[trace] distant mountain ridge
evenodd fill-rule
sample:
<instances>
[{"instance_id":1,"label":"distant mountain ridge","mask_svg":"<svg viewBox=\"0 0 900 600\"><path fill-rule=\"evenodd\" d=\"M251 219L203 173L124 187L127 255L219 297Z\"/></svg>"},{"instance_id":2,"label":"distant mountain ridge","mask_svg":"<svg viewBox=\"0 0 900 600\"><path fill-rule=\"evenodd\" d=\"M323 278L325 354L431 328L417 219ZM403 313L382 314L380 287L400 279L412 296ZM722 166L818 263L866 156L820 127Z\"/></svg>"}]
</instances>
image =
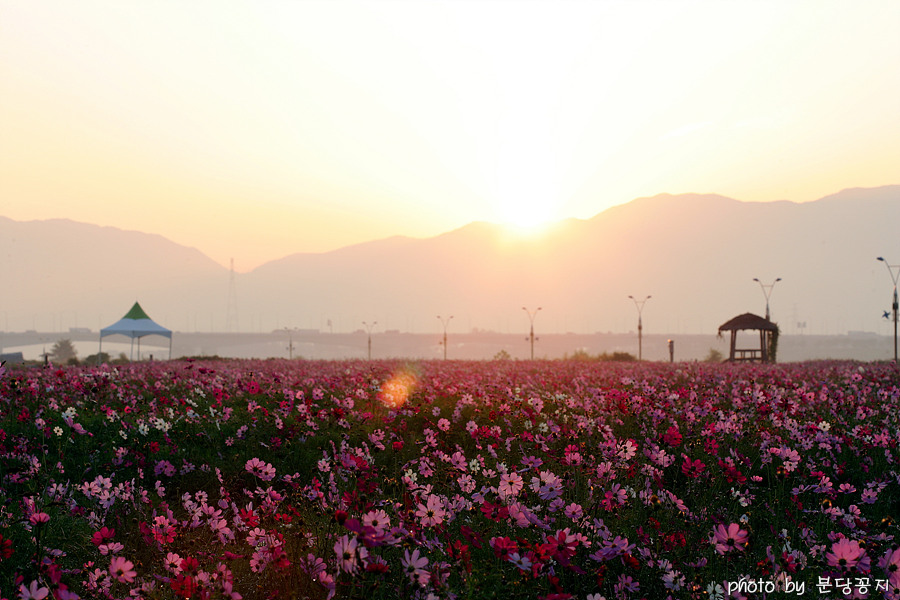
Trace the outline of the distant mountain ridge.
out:
<instances>
[{"instance_id":1,"label":"distant mountain ridge","mask_svg":"<svg viewBox=\"0 0 900 600\"><path fill-rule=\"evenodd\" d=\"M708 333L736 314L749 311L764 315L765 298L754 276L767 284L780 277L771 295L772 314L785 332L839 333L851 330L886 332L881 312L890 308L891 280L876 256L900 263L896 232L900 217L900 185L845 190L813 202L744 202L712 194L656 195L612 207L591 218L564 220L533 237L516 236L499 225L478 222L429 238L390 237L320 253L298 253L274 260L236 278L239 329L263 331L286 327L347 331L361 327L362 321L379 321L376 330L438 331L437 314L454 316L450 330L526 331L529 324L521 306L542 307L535 319L535 331L628 331L636 328L637 311L628 296L652 296L643 313L645 332ZM0 217L0 277L7 290L0 305L0 327L12 330L107 326L138 300L153 318L174 330L224 330L230 272L201 253L154 235L62 220L19 222Z\"/></svg>"}]
</instances>

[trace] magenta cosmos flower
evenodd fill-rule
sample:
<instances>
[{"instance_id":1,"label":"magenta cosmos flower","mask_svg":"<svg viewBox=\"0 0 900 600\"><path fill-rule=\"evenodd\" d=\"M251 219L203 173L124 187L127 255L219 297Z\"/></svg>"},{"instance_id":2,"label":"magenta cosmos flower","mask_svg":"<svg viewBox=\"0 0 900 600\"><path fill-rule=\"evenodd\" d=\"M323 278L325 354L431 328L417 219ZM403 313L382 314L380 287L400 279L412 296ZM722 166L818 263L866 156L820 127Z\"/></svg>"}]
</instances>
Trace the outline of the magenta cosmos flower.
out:
<instances>
[{"instance_id":1,"label":"magenta cosmos flower","mask_svg":"<svg viewBox=\"0 0 900 600\"><path fill-rule=\"evenodd\" d=\"M744 550L744 546L747 542L749 537L749 533L741 528L738 524L732 523L727 528L722 524L717 525L713 530L713 535L709 541L715 545L716 550L721 554L725 554L732 550Z\"/></svg>"}]
</instances>

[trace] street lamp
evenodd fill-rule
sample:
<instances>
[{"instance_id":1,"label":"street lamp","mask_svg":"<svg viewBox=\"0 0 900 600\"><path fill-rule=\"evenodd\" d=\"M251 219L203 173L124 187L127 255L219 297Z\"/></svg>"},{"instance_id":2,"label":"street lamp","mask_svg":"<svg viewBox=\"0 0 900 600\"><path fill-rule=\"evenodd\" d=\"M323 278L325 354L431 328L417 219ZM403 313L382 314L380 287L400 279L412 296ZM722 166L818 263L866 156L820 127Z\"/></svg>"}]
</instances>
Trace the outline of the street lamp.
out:
<instances>
[{"instance_id":1,"label":"street lamp","mask_svg":"<svg viewBox=\"0 0 900 600\"><path fill-rule=\"evenodd\" d=\"M289 352L289 359L292 360L293 346L292 336L293 330L289 328L285 327L284 330L288 333L289 337L289 344L288 348Z\"/></svg>"},{"instance_id":2,"label":"street lamp","mask_svg":"<svg viewBox=\"0 0 900 600\"><path fill-rule=\"evenodd\" d=\"M896 273L894 272L893 268L900 268L900 265L891 265L882 257L877 257L877 260L884 262L888 269L894 285L893 292L893 305L894 343L894 361L897 362L898 358L898 344L897 340L898 330L898 306L898 293L897 289L898 279L898 275L900 275L900 270Z\"/></svg>"},{"instance_id":3,"label":"street lamp","mask_svg":"<svg viewBox=\"0 0 900 600\"><path fill-rule=\"evenodd\" d=\"M769 301L772 291L774 287L775 283L781 281L781 278L776 278L770 285L765 285L757 278L752 279L761 285L761 287L766 299L766 312L765 316L766 320L770 320L770 316Z\"/></svg>"},{"instance_id":4,"label":"street lamp","mask_svg":"<svg viewBox=\"0 0 900 600\"><path fill-rule=\"evenodd\" d=\"M366 328L368 335L368 360L371 360L371 336L372 328L378 323L375 321L370 324L364 321L363 324Z\"/></svg>"},{"instance_id":5,"label":"street lamp","mask_svg":"<svg viewBox=\"0 0 900 600\"><path fill-rule=\"evenodd\" d=\"M541 310L541 307L539 307L533 311L529 311L525 306L521 308L528 314L530 322L530 333L529 338L525 339L530 339L531 353L531 360L535 359L534 358L534 344L535 338L533 325L535 316L537 312Z\"/></svg>"},{"instance_id":6,"label":"street lamp","mask_svg":"<svg viewBox=\"0 0 900 600\"><path fill-rule=\"evenodd\" d=\"M453 318L453 314L445 319L438 315L437 317L441 322L443 326L443 357L445 361L447 358L447 328L449 321Z\"/></svg>"},{"instance_id":7,"label":"street lamp","mask_svg":"<svg viewBox=\"0 0 900 600\"><path fill-rule=\"evenodd\" d=\"M628 297L633 300L638 311L639 316L638 325L639 351L638 360L641 361L642 359L642 312L644 305L651 297L650 295L640 301L639 301L630 295Z\"/></svg>"}]
</instances>

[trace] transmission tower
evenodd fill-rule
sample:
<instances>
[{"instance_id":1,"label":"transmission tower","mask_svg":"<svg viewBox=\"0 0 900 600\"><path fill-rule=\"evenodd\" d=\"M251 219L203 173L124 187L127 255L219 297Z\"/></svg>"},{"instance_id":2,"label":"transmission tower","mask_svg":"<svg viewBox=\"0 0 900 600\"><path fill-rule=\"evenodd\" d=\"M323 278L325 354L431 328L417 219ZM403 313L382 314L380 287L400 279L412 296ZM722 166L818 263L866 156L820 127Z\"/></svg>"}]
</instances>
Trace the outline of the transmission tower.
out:
<instances>
[{"instance_id":1,"label":"transmission tower","mask_svg":"<svg viewBox=\"0 0 900 600\"><path fill-rule=\"evenodd\" d=\"M226 331L231 332L236 332L238 328L238 316L236 290L234 264L233 257L230 261L230 267L229 284L227 304L226 315Z\"/></svg>"}]
</instances>

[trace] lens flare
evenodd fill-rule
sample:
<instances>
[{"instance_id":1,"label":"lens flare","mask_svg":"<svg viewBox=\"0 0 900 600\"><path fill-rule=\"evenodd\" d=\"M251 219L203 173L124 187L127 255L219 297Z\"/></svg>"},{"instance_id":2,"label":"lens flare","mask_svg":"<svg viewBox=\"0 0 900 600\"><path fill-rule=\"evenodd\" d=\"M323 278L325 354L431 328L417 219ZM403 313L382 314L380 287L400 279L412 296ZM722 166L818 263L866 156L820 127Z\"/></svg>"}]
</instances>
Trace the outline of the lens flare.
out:
<instances>
[{"instance_id":1,"label":"lens flare","mask_svg":"<svg viewBox=\"0 0 900 600\"><path fill-rule=\"evenodd\" d=\"M416 387L418 379L416 374L410 368L405 368L393 374L388 380L386 380L382 385L378 394L378 400L386 407L390 409L397 409L401 407L405 404Z\"/></svg>"}]
</instances>

